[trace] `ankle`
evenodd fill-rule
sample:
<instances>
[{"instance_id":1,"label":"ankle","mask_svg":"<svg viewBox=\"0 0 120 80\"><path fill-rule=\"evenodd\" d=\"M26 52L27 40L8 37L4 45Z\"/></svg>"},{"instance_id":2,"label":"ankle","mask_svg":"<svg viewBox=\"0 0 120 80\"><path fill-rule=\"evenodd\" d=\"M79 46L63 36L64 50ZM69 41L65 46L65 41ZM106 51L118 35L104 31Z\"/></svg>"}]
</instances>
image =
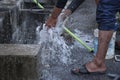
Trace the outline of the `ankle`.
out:
<instances>
[{"instance_id":1,"label":"ankle","mask_svg":"<svg viewBox=\"0 0 120 80\"><path fill-rule=\"evenodd\" d=\"M99 67L105 66L105 61L101 60L97 58L96 57L93 61L96 66Z\"/></svg>"}]
</instances>

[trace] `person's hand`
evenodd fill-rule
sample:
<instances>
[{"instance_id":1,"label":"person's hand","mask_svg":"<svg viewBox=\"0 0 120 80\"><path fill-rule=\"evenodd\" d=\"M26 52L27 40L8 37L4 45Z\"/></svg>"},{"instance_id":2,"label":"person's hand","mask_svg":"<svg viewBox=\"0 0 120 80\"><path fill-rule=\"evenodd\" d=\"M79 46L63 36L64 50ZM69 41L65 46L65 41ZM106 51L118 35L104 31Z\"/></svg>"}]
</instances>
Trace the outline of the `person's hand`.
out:
<instances>
[{"instance_id":1,"label":"person's hand","mask_svg":"<svg viewBox=\"0 0 120 80\"><path fill-rule=\"evenodd\" d=\"M51 15L47 20L45 24L45 26L49 28L54 27L55 27L57 20L58 17L62 10L61 8L54 7L53 11L52 11Z\"/></svg>"},{"instance_id":2,"label":"person's hand","mask_svg":"<svg viewBox=\"0 0 120 80\"><path fill-rule=\"evenodd\" d=\"M56 18L58 17L53 18L55 17L50 16L47 20L45 24L47 24L45 26L49 27L47 28L55 27L56 24L58 19ZM63 11L60 16L62 20L63 20L72 13L72 11L68 9L67 9Z\"/></svg>"},{"instance_id":3,"label":"person's hand","mask_svg":"<svg viewBox=\"0 0 120 80\"><path fill-rule=\"evenodd\" d=\"M55 27L57 20L57 18L53 18L51 15L47 20L45 24L47 24L45 26L49 27L47 28Z\"/></svg>"}]
</instances>

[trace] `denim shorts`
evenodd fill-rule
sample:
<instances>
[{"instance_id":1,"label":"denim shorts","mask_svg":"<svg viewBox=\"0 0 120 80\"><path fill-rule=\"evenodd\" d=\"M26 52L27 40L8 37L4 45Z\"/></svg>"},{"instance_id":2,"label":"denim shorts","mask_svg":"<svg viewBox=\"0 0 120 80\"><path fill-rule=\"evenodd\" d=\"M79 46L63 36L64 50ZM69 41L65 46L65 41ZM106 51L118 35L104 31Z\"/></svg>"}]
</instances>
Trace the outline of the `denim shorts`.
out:
<instances>
[{"instance_id":1,"label":"denim shorts","mask_svg":"<svg viewBox=\"0 0 120 80\"><path fill-rule=\"evenodd\" d=\"M117 24L116 26L116 13L119 12L120 12L120 0L100 0L97 8L97 12L96 15L97 15L96 19L99 26L98 27L99 30L107 30L105 31L112 30L117 30L118 26Z\"/></svg>"}]
</instances>

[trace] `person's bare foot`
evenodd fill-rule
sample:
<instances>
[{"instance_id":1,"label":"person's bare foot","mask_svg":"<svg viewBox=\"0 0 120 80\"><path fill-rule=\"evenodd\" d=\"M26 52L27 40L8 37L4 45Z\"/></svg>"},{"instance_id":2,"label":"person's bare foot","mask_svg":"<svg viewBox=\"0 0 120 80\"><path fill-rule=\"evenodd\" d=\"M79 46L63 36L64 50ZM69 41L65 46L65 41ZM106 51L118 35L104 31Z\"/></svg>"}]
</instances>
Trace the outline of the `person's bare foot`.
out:
<instances>
[{"instance_id":1,"label":"person's bare foot","mask_svg":"<svg viewBox=\"0 0 120 80\"><path fill-rule=\"evenodd\" d=\"M83 74L105 74L106 72L106 68L105 64L101 63L103 64L99 64L102 62L98 61L97 63L97 60L93 59L95 60L91 61L84 65L80 68L75 68L71 69L71 73L76 75Z\"/></svg>"},{"instance_id":2,"label":"person's bare foot","mask_svg":"<svg viewBox=\"0 0 120 80\"><path fill-rule=\"evenodd\" d=\"M90 62L89 62L85 65L86 67L89 72L105 72L106 71L106 67L104 63L100 64L100 65L95 62L97 61L92 61Z\"/></svg>"}]
</instances>

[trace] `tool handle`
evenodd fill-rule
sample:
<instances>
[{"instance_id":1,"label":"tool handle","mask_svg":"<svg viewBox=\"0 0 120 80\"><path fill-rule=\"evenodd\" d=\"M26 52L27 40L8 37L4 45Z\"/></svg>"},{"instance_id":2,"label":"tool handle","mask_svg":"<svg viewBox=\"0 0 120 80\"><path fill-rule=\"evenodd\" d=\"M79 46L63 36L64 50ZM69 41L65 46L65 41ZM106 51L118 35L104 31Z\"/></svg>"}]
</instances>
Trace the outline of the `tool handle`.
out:
<instances>
[{"instance_id":1,"label":"tool handle","mask_svg":"<svg viewBox=\"0 0 120 80\"><path fill-rule=\"evenodd\" d=\"M39 8L44 9L44 8L37 0L33 0L33 2L35 2L37 4Z\"/></svg>"},{"instance_id":2,"label":"tool handle","mask_svg":"<svg viewBox=\"0 0 120 80\"><path fill-rule=\"evenodd\" d=\"M80 39L75 35L67 28L63 25L64 30L76 40L86 48L91 52L93 52L93 49L88 46Z\"/></svg>"}]
</instances>

